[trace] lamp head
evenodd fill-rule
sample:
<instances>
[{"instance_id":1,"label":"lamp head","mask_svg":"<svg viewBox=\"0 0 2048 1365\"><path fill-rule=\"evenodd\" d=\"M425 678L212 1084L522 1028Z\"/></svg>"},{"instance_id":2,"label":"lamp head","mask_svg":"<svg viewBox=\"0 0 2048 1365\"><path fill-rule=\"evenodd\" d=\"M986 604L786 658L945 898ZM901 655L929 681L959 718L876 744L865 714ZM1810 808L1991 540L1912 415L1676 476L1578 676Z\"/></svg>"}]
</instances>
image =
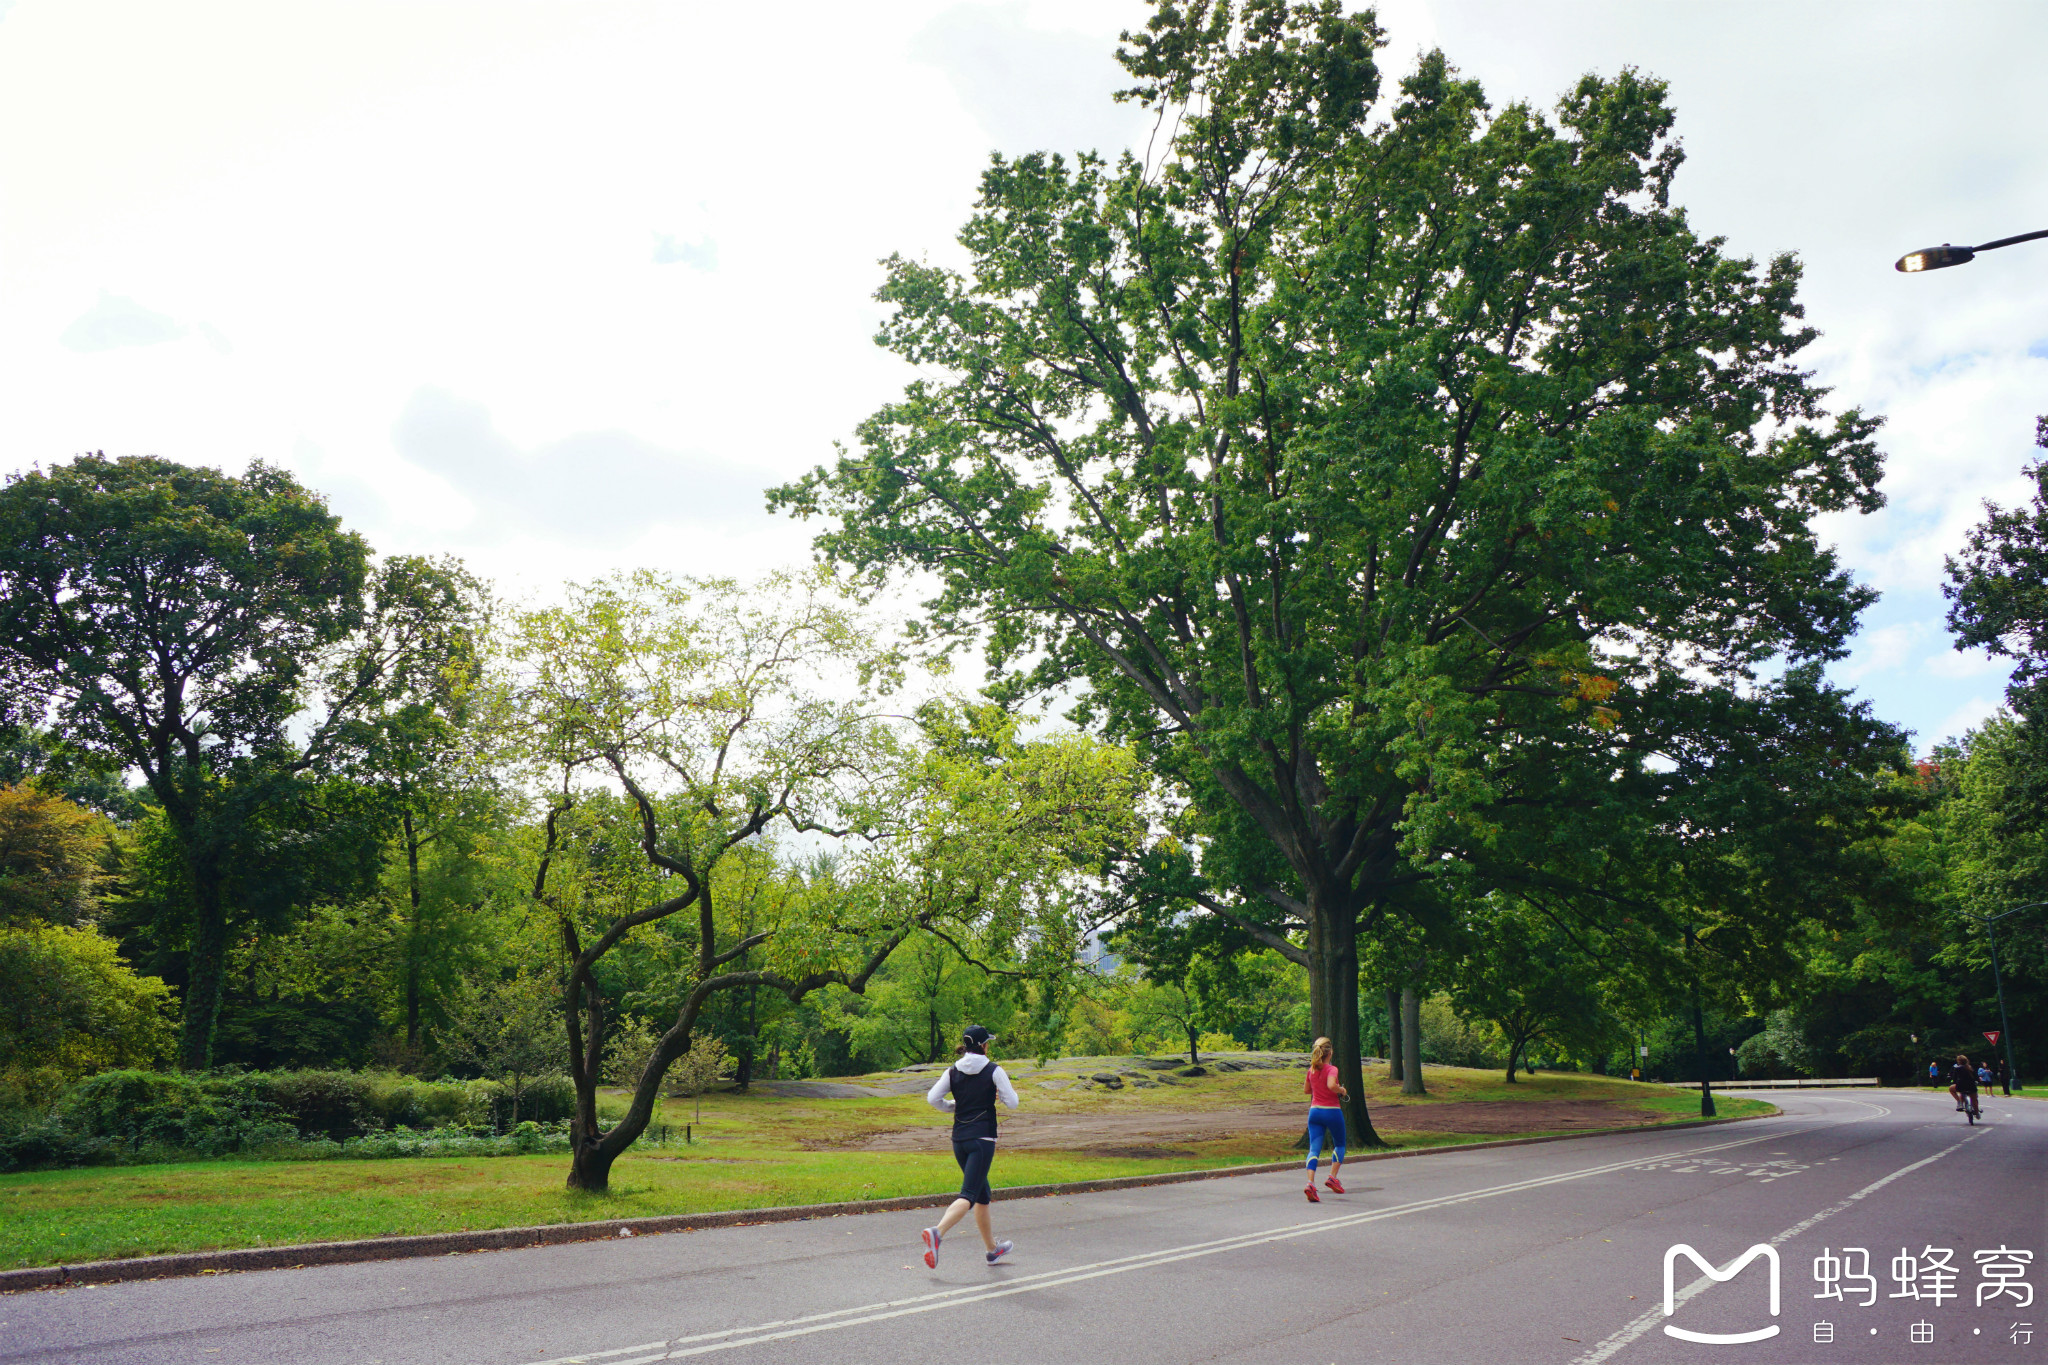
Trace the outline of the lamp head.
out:
<instances>
[{"instance_id":1,"label":"lamp head","mask_svg":"<svg viewBox=\"0 0 2048 1365\"><path fill-rule=\"evenodd\" d=\"M1964 264L1974 259L1975 253L1971 247L1943 244L1942 246L1923 249L1903 256L1895 264L1895 270L1904 273L1917 273Z\"/></svg>"}]
</instances>

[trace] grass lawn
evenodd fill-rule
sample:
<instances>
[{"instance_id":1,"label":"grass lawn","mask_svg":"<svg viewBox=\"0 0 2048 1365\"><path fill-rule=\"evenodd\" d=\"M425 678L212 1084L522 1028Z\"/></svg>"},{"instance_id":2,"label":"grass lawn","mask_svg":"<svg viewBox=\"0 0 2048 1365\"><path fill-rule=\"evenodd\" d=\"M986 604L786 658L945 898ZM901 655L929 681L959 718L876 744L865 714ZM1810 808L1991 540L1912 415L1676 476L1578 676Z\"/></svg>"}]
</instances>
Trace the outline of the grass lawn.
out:
<instances>
[{"instance_id":1,"label":"grass lawn","mask_svg":"<svg viewBox=\"0 0 2048 1365\"><path fill-rule=\"evenodd\" d=\"M693 1145L631 1151L616 1164L608 1196L565 1191L566 1155L355 1161L215 1161L0 1175L0 1268L68 1263L155 1253L737 1209L947 1192L958 1177L948 1154L847 1150L842 1144L873 1134L943 1121L917 1095L831 1099L784 1098L758 1094L710 1096ZM1403 1097L1380 1076L1368 1082L1375 1121L1397 1146L1445 1145L1500 1138L1504 1133L1402 1132L1402 1108L1459 1101L1611 1098L1679 1120L1698 1115L1696 1094L1598 1077L1544 1074L1507 1086L1499 1073L1428 1068L1429 1096ZM1010 1062L1027 1107L1054 1113L1219 1109L1299 1099L1298 1071L1247 1071L1116 1093L1049 1088L1107 1066L1103 1059L1070 1059L1042 1067ZM1277 1129L1272 1135L1174 1143L1176 1155L1151 1157L1021 1149L1005 1151L995 1170L998 1185L1011 1186L1235 1165L1289 1158L1298 1132ZM1769 1111L1764 1101L1716 1098L1724 1117ZM675 1101L664 1117L677 1126L694 1121L688 1102Z\"/></svg>"}]
</instances>

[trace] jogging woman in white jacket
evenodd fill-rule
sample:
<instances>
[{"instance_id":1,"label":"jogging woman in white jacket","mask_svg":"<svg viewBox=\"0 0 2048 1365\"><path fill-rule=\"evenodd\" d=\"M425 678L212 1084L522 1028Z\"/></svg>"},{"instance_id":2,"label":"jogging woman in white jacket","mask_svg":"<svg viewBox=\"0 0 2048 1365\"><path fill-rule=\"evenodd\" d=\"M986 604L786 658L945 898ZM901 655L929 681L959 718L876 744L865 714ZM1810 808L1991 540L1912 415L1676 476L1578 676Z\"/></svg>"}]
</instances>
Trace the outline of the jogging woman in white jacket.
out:
<instances>
[{"instance_id":1,"label":"jogging woman in white jacket","mask_svg":"<svg viewBox=\"0 0 2048 1365\"><path fill-rule=\"evenodd\" d=\"M987 1045L995 1040L983 1026L973 1024L964 1031L956 1063L940 1076L928 1093L927 1100L934 1108L953 1114L953 1151L963 1175L960 1193L936 1226L922 1230L924 1264L935 1270L942 1239L971 1209L986 1247L985 1261L992 1265L1012 1250L1012 1242L994 1238L990 1213L992 1195L988 1178L997 1140L996 1100L1017 1110L1019 1099L1007 1074L987 1056Z\"/></svg>"}]
</instances>

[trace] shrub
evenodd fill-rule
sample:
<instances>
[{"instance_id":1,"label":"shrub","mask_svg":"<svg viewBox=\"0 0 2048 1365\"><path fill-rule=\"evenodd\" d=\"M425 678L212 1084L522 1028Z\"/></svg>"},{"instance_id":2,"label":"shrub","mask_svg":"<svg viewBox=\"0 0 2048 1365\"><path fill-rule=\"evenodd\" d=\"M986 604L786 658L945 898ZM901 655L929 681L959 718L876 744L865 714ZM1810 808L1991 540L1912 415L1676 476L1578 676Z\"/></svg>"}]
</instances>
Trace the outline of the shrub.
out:
<instances>
[{"instance_id":1,"label":"shrub","mask_svg":"<svg viewBox=\"0 0 2048 1365\"><path fill-rule=\"evenodd\" d=\"M1737 1059L1745 1077L1779 1079L1812 1075L1815 1068L1814 1052L1795 1018L1785 1009L1767 1014L1765 1030L1742 1042L1737 1051Z\"/></svg>"},{"instance_id":2,"label":"shrub","mask_svg":"<svg viewBox=\"0 0 2048 1365\"><path fill-rule=\"evenodd\" d=\"M512 1128L516 1121L558 1122L569 1119L575 1112L575 1093L573 1083L566 1076L557 1074L539 1077L526 1083L515 1104L513 1095L504 1087L494 1082L484 1083L491 1087L491 1117L493 1125L500 1133Z\"/></svg>"},{"instance_id":3,"label":"shrub","mask_svg":"<svg viewBox=\"0 0 2048 1365\"><path fill-rule=\"evenodd\" d=\"M1505 1053L1497 1031L1489 1024L1472 1022L1459 1017L1445 995L1434 995L1421 1000L1419 1010L1420 1035L1419 1046L1422 1060L1428 1064L1494 1069L1505 1066Z\"/></svg>"},{"instance_id":4,"label":"shrub","mask_svg":"<svg viewBox=\"0 0 2048 1365\"><path fill-rule=\"evenodd\" d=\"M350 1072L312 1071L249 1073L231 1080L230 1088L267 1107L293 1126L297 1137L322 1137L339 1141L380 1127L367 1078Z\"/></svg>"},{"instance_id":5,"label":"shrub","mask_svg":"<svg viewBox=\"0 0 2048 1365\"><path fill-rule=\"evenodd\" d=\"M100 1138L132 1149L159 1148L213 1157L298 1138L298 1132L287 1116L239 1078L197 1077L173 1073L113 1071L92 1078L75 1087L60 1107L59 1117L66 1129L82 1138Z\"/></svg>"},{"instance_id":6,"label":"shrub","mask_svg":"<svg viewBox=\"0 0 2048 1365\"><path fill-rule=\"evenodd\" d=\"M17 1087L51 1076L64 1083L106 1068L148 1065L171 1048L175 1010L169 987L159 978L137 974L119 956L116 943L93 929L40 925L19 929L0 928L0 1060L0 1066L17 1077ZM56 1090L36 1096L40 1104L55 1099Z\"/></svg>"},{"instance_id":7,"label":"shrub","mask_svg":"<svg viewBox=\"0 0 2048 1365\"><path fill-rule=\"evenodd\" d=\"M545 1076L526 1085L515 1120L512 1095L492 1081L422 1081L392 1073L313 1071L199 1075L122 1070L102 1073L74 1086L51 1111L39 1109L0 1087L5 1122L0 1133L0 1170L235 1154L304 1159L326 1156L447 1155L503 1155L521 1151L566 1150L566 1122L574 1112L574 1089L565 1076Z\"/></svg>"},{"instance_id":8,"label":"shrub","mask_svg":"<svg viewBox=\"0 0 2048 1365\"><path fill-rule=\"evenodd\" d=\"M107 1138L80 1134L54 1117L44 1117L0 1139L0 1171L107 1164L116 1160L121 1150L121 1144Z\"/></svg>"}]
</instances>

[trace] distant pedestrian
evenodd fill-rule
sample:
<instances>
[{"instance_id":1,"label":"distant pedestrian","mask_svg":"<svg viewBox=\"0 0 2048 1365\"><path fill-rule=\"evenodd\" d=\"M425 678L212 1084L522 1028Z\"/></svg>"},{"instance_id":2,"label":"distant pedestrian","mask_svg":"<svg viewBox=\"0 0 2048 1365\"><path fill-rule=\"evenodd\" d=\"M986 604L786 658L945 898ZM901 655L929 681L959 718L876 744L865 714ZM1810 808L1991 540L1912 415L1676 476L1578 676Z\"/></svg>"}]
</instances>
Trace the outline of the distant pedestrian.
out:
<instances>
[{"instance_id":1,"label":"distant pedestrian","mask_svg":"<svg viewBox=\"0 0 2048 1365\"><path fill-rule=\"evenodd\" d=\"M1937 1059L1930 1062L1928 1069L1930 1084L1940 1085L1942 1077L1942 1062Z\"/></svg>"},{"instance_id":2,"label":"distant pedestrian","mask_svg":"<svg viewBox=\"0 0 2048 1365\"><path fill-rule=\"evenodd\" d=\"M1977 1071L1979 1085L1987 1089L1993 1084L1993 1076L1989 1064L1979 1064Z\"/></svg>"},{"instance_id":3,"label":"distant pedestrian","mask_svg":"<svg viewBox=\"0 0 2048 1365\"><path fill-rule=\"evenodd\" d=\"M1994 1062L1993 1069L1996 1082L2000 1087L2004 1095L2011 1096L2011 1080L2006 1060L2001 1057Z\"/></svg>"},{"instance_id":4,"label":"distant pedestrian","mask_svg":"<svg viewBox=\"0 0 2048 1365\"><path fill-rule=\"evenodd\" d=\"M956 1051L958 1059L931 1088L926 1099L934 1108L953 1114L952 1147L962 1173L961 1191L937 1225L923 1230L924 1263L935 1270L942 1238L971 1210L986 1247L985 1261L992 1266L1012 1250L1013 1242L994 1238L990 1210L992 1193L988 1178L997 1142L997 1099L1014 1111L1020 1102L1008 1075L986 1053L994 1038L985 1027L976 1024L967 1028Z\"/></svg>"},{"instance_id":5,"label":"distant pedestrian","mask_svg":"<svg viewBox=\"0 0 2048 1365\"><path fill-rule=\"evenodd\" d=\"M1334 1152L1326 1187L1339 1194L1346 1193L1338 1175L1346 1149L1346 1133L1342 1105L1349 1092L1340 1082L1338 1069L1332 1062L1333 1045L1327 1036L1314 1040L1304 1087L1311 1099L1308 1115L1308 1143L1306 1196L1309 1202L1321 1202L1315 1185L1320 1150L1326 1136Z\"/></svg>"}]
</instances>

